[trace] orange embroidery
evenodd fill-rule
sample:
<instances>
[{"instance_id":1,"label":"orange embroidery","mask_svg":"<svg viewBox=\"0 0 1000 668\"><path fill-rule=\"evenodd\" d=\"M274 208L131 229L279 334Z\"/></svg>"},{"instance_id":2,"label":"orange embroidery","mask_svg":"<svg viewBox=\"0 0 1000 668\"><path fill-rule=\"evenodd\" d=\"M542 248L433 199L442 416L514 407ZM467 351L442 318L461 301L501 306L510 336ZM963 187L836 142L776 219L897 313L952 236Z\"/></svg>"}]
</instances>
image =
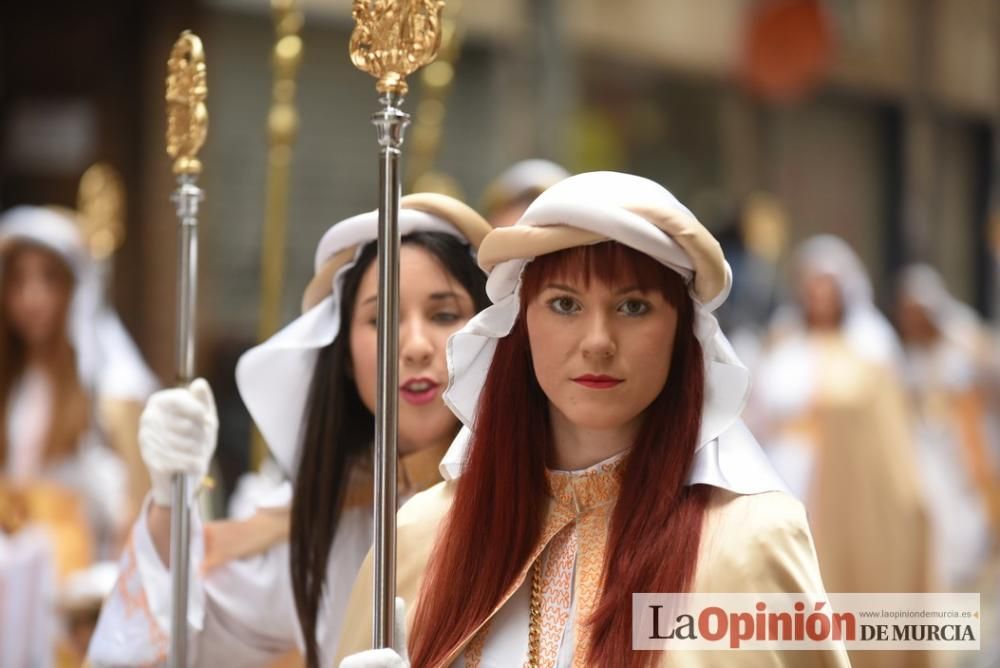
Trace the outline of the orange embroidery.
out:
<instances>
[{"instance_id":1,"label":"orange embroidery","mask_svg":"<svg viewBox=\"0 0 1000 668\"><path fill-rule=\"evenodd\" d=\"M610 510L613 506L605 505L581 516L577 524L579 550L577 556L577 564L575 584L576 613L574 623L575 636L574 657L574 666L584 666L589 649L590 636L588 622L594 610L602 586L604 562L610 517Z\"/></svg>"},{"instance_id":2,"label":"orange embroidery","mask_svg":"<svg viewBox=\"0 0 1000 668\"><path fill-rule=\"evenodd\" d=\"M577 548L577 534L574 524L569 524L552 539L543 555L542 580L542 622L539 647L539 665L545 667L555 666L561 641L568 621L573 594L573 574Z\"/></svg>"},{"instance_id":3,"label":"orange embroidery","mask_svg":"<svg viewBox=\"0 0 1000 668\"><path fill-rule=\"evenodd\" d=\"M148 637L157 656L150 665L157 665L167 658L168 644L167 636L157 623L149 607L148 600L139 575L136 555L132 536L130 534L124 553L121 573L115 587L120 598L126 617L141 615L145 618Z\"/></svg>"},{"instance_id":4,"label":"orange embroidery","mask_svg":"<svg viewBox=\"0 0 1000 668\"><path fill-rule=\"evenodd\" d=\"M584 622L592 611L600 590L609 519L621 486L622 455L580 472L545 471L552 499L545 513L545 519L539 541L518 576L484 622L452 650L444 662L448 664L465 649L466 665L471 668L480 662L492 619L522 585L536 560L544 553L543 576L542 634L539 653L540 664L547 667L555 664L574 598L577 603L575 627L574 666L584 665L589 639Z\"/></svg>"}]
</instances>

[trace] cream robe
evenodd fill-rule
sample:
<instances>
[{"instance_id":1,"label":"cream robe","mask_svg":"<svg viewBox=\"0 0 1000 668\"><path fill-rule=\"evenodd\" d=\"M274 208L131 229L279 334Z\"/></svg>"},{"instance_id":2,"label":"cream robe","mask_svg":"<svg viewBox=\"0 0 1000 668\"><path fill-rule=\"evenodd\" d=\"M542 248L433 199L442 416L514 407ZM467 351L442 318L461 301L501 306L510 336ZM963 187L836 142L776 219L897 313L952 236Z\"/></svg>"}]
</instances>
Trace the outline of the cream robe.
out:
<instances>
[{"instance_id":1,"label":"cream robe","mask_svg":"<svg viewBox=\"0 0 1000 668\"><path fill-rule=\"evenodd\" d=\"M877 362L863 356L842 331L793 336L776 344L764 359L755 396L770 424L765 450L780 474L808 508L824 582L832 593L933 592L929 526L925 496L917 462L918 453L910 427L904 390L896 368L887 361ZM932 664L931 652L857 652L850 655L855 668L918 668Z\"/></svg>"},{"instance_id":2,"label":"cream robe","mask_svg":"<svg viewBox=\"0 0 1000 668\"><path fill-rule=\"evenodd\" d=\"M537 558L542 557L542 624L539 656L541 666L585 666L588 636L581 623L593 609L598 596L609 519L619 488L618 457L581 472L547 472L553 496L546 508L541 538L532 557L489 619L454 650L448 663L466 668L523 665L527 651L530 569ZM824 592L815 552L802 504L781 491L744 496L714 487L705 517L698 564L692 591L701 593L776 592ZM399 511L398 522L397 594L408 602L408 622L412 622L416 599L439 525L451 506L457 483L448 481L416 496ZM669 665L683 668L732 666L738 658L740 666L850 666L845 652L772 651L732 652L678 652L669 653ZM340 643L341 658L370 647L371 569L370 554L360 571L352 593Z\"/></svg>"},{"instance_id":3,"label":"cream robe","mask_svg":"<svg viewBox=\"0 0 1000 668\"><path fill-rule=\"evenodd\" d=\"M191 575L189 616L189 664L195 666L260 667L282 659L293 666L301 661L296 655L304 650L292 590L289 561L289 543L284 540L255 555L225 563L207 573L200 572L205 550L203 530L196 510L192 514ZM165 663L169 649L171 578L154 548L146 523L147 512L140 513L120 562L121 574L113 592L105 604L87 654L92 667L155 665ZM316 637L322 660L328 661L335 653L348 594L355 575L372 543L371 473L361 472L352 480L328 560L326 586L320 606ZM404 499L440 480L437 466L444 449L431 449L404 456L399 461L400 495Z\"/></svg>"}]
</instances>

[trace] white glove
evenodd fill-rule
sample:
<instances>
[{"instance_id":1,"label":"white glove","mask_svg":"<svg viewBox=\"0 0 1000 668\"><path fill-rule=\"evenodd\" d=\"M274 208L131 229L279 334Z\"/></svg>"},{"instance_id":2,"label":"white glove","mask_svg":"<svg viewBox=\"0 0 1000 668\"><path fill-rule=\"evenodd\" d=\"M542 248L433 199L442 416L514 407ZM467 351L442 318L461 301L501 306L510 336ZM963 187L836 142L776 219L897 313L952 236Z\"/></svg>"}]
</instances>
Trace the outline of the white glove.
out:
<instances>
[{"instance_id":1,"label":"white glove","mask_svg":"<svg viewBox=\"0 0 1000 668\"><path fill-rule=\"evenodd\" d=\"M395 649L385 648L365 651L350 655L341 661L340 668L410 668L407 649L405 620L405 604L402 598L396 597L395 601L394 638Z\"/></svg>"},{"instance_id":2,"label":"white glove","mask_svg":"<svg viewBox=\"0 0 1000 668\"><path fill-rule=\"evenodd\" d=\"M206 380L199 378L191 383L189 387L158 391L151 396L142 413L139 430L139 445L142 457L150 473L153 500L159 506L170 506L172 501L172 476L178 472L191 476L188 487L192 495L206 472L216 445L218 426L218 418L211 389Z\"/></svg>"}]
</instances>

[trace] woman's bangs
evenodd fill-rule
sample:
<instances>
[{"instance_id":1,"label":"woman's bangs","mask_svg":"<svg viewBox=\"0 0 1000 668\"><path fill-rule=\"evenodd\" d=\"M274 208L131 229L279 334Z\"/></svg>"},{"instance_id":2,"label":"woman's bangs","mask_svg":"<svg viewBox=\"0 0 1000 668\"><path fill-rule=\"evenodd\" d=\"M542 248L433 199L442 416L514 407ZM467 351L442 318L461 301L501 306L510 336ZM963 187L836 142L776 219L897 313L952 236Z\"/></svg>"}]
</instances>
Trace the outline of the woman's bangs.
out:
<instances>
[{"instance_id":1,"label":"woman's bangs","mask_svg":"<svg viewBox=\"0 0 1000 668\"><path fill-rule=\"evenodd\" d=\"M677 305L687 292L682 278L678 273L646 254L614 241L607 241L596 244L575 247L539 256L525 268L522 286L522 299L526 303L539 293L546 284L562 282L577 283L588 289L593 280L612 289L636 288L644 292L659 291L669 303Z\"/></svg>"}]
</instances>

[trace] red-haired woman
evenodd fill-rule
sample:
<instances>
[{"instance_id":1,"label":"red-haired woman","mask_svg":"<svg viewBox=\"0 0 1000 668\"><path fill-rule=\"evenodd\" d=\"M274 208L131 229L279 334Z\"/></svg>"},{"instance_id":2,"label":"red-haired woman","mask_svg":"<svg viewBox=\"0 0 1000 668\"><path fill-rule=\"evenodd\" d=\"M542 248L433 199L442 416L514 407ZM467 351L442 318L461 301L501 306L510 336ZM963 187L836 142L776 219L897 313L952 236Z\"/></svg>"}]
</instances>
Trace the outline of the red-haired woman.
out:
<instances>
[{"instance_id":1,"label":"red-haired woman","mask_svg":"<svg viewBox=\"0 0 1000 668\"><path fill-rule=\"evenodd\" d=\"M632 651L632 594L646 592L824 592L803 506L788 494L739 418L749 387L749 377L710 315L728 294L732 275L715 239L671 193L647 179L602 171L571 177L544 192L513 227L491 231L480 249L479 263L491 272L487 288L494 305L469 322L449 343L450 386L445 398L466 426L442 464L450 480L414 497L399 513L398 592L412 604L408 650L413 666L642 666L664 663L664 653ZM722 657L712 652L670 653L670 665L848 666L844 652L759 652ZM341 652L360 652L368 643L370 577L367 565L359 574L341 641ZM390 649L349 656L342 665L407 665Z\"/></svg>"}]
</instances>

